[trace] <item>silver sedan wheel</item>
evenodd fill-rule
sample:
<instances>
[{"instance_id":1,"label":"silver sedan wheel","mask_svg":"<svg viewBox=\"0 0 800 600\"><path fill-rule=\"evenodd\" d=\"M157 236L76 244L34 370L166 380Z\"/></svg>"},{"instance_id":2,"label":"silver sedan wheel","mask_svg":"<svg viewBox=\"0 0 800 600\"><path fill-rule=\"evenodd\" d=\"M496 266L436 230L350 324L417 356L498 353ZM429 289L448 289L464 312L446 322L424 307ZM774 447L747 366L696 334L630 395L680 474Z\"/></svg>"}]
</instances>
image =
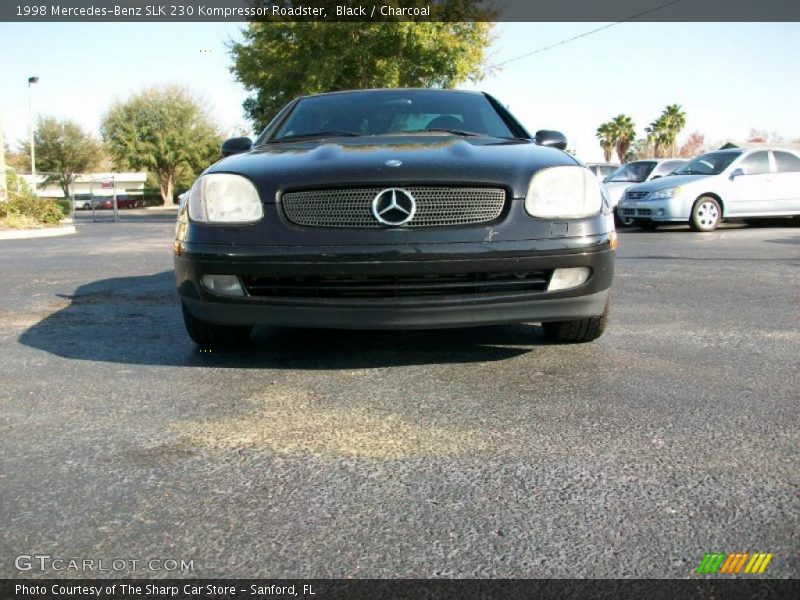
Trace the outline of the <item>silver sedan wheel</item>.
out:
<instances>
[{"instance_id":1,"label":"silver sedan wheel","mask_svg":"<svg viewBox=\"0 0 800 600\"><path fill-rule=\"evenodd\" d=\"M713 198L705 197L699 200L695 206L692 217L692 222L693 228L702 231L710 231L716 228L719 224L721 213L719 205Z\"/></svg>"}]
</instances>

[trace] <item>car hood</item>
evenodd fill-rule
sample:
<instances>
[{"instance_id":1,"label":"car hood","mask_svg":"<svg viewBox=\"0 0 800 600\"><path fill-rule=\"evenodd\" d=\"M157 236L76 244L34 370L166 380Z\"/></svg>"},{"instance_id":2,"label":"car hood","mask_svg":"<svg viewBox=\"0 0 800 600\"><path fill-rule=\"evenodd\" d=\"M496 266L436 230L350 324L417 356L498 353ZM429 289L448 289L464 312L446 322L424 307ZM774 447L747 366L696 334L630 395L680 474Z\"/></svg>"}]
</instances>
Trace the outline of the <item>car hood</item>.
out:
<instances>
[{"instance_id":1,"label":"car hood","mask_svg":"<svg viewBox=\"0 0 800 600\"><path fill-rule=\"evenodd\" d=\"M260 146L249 152L224 158L208 169L207 173L222 172L243 174L256 184L264 202L275 202L278 193L288 190L351 185L383 186L424 184L497 186L506 188L515 197L525 197L533 173L540 169L553 166L579 164L563 151L537 145L527 140L503 140L496 138L459 138L447 135L409 136L341 138L298 142L277 143ZM386 161L400 161L400 166L388 166Z\"/></svg>"},{"instance_id":2,"label":"car hood","mask_svg":"<svg viewBox=\"0 0 800 600\"><path fill-rule=\"evenodd\" d=\"M642 191L650 193L678 186L684 186L705 181L710 177L715 177L710 175L669 175L651 181L639 184L629 188L628 191Z\"/></svg>"}]
</instances>

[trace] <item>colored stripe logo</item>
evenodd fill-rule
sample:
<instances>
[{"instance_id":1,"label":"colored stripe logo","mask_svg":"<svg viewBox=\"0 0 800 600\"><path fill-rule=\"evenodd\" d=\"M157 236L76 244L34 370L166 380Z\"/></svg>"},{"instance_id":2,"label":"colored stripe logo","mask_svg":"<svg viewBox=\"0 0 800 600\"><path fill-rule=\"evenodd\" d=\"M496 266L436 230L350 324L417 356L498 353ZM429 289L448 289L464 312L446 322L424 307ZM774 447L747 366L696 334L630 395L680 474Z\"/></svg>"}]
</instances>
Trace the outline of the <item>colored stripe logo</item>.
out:
<instances>
[{"instance_id":1,"label":"colored stripe logo","mask_svg":"<svg viewBox=\"0 0 800 600\"><path fill-rule=\"evenodd\" d=\"M696 570L697 574L713 574L717 573L724 574L759 574L764 573L773 556L773 553L752 553L744 552L742 553L706 553L700 564Z\"/></svg>"}]
</instances>

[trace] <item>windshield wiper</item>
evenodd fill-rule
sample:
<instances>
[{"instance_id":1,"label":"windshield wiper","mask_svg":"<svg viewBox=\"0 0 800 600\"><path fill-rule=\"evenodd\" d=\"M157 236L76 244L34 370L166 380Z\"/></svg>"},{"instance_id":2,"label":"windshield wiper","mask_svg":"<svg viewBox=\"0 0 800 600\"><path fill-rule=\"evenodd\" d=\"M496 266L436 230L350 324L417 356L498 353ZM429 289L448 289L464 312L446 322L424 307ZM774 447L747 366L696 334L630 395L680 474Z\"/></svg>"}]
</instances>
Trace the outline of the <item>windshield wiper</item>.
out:
<instances>
[{"instance_id":1,"label":"windshield wiper","mask_svg":"<svg viewBox=\"0 0 800 600\"><path fill-rule=\"evenodd\" d=\"M362 134L348 131L339 131L334 130L330 131L326 131L300 134L286 136L279 138L270 140L268 143L272 143L294 141L305 139L309 139L329 137L358 137Z\"/></svg>"}]
</instances>

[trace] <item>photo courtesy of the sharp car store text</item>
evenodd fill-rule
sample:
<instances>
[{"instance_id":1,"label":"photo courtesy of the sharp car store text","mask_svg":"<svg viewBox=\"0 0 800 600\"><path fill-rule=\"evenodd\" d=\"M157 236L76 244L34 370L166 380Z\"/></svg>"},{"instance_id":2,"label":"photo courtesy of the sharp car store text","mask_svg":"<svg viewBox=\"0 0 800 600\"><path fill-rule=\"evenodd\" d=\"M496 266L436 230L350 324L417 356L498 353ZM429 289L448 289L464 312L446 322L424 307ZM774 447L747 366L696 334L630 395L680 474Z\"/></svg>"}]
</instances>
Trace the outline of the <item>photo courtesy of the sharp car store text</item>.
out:
<instances>
[{"instance_id":1,"label":"photo courtesy of the sharp car store text","mask_svg":"<svg viewBox=\"0 0 800 600\"><path fill-rule=\"evenodd\" d=\"M793 0L4 0L0 4L0 600L188 600L727 599L800 598L800 4Z\"/></svg>"}]
</instances>

